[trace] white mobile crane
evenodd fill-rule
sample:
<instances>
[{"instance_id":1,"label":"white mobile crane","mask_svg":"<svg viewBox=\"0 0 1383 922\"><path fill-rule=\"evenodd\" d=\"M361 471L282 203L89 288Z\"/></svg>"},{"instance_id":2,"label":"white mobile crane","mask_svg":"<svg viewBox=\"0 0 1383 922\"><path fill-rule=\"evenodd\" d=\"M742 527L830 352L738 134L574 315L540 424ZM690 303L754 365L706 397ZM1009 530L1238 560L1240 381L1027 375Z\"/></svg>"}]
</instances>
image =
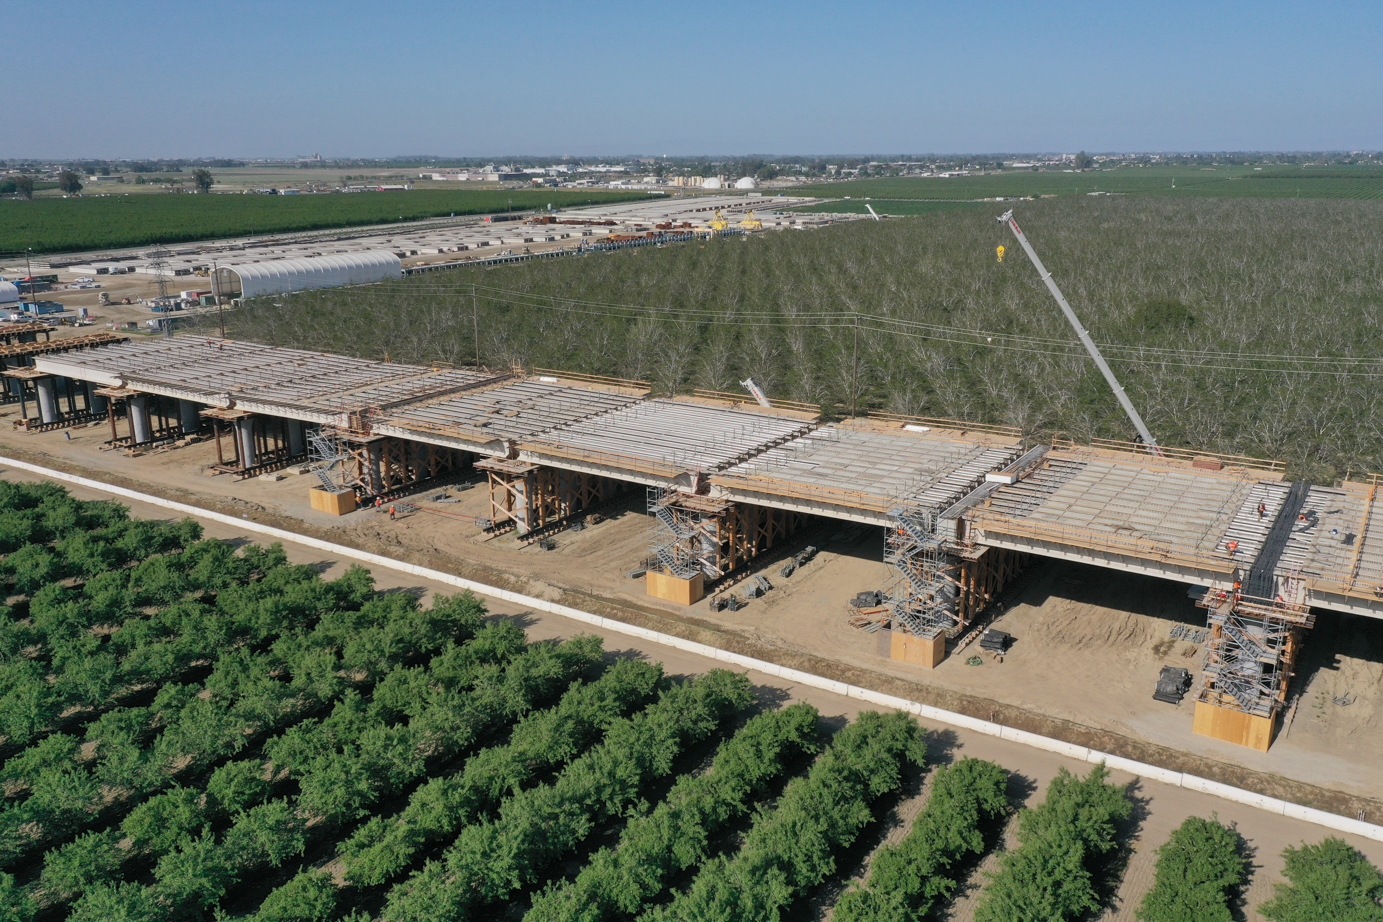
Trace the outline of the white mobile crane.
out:
<instances>
[{"instance_id":1,"label":"white mobile crane","mask_svg":"<svg viewBox=\"0 0 1383 922\"><path fill-rule=\"evenodd\" d=\"M1152 454L1160 457L1163 453L1087 331L1081 323L1015 220L1011 209L996 220L1008 225L1076 333L1113 391L1116 398L1133 424L1140 439Z\"/></svg>"}]
</instances>

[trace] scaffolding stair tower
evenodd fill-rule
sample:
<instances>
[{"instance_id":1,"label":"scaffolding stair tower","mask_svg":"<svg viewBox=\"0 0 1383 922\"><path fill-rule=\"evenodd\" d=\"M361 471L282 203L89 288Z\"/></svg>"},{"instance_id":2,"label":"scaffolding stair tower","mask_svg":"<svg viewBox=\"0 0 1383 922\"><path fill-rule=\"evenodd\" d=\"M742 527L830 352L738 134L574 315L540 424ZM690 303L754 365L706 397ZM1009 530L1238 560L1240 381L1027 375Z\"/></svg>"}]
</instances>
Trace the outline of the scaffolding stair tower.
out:
<instances>
[{"instance_id":1,"label":"scaffolding stair tower","mask_svg":"<svg viewBox=\"0 0 1383 922\"><path fill-rule=\"evenodd\" d=\"M1313 624L1309 608L1276 574L1308 495L1309 483L1301 481L1292 484L1251 565L1236 571L1234 591L1227 593L1207 592L1199 603L1209 609L1208 621L1210 636L1206 643L1198 701L1272 721L1284 709L1295 656L1301 644L1301 633Z\"/></svg>"}]
</instances>

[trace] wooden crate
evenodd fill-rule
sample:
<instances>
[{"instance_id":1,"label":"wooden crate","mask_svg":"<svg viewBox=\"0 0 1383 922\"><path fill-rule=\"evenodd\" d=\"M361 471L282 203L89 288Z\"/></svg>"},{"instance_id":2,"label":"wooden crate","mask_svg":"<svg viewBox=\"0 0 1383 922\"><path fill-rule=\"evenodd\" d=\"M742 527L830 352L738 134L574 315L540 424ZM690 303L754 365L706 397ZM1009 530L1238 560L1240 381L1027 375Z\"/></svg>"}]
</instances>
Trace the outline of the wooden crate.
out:
<instances>
[{"instance_id":1,"label":"wooden crate","mask_svg":"<svg viewBox=\"0 0 1383 922\"><path fill-rule=\"evenodd\" d=\"M357 507L356 496L354 490L348 489L329 491L319 488L310 488L310 495L311 507L315 510L339 516L354 511Z\"/></svg>"},{"instance_id":2,"label":"wooden crate","mask_svg":"<svg viewBox=\"0 0 1383 922\"><path fill-rule=\"evenodd\" d=\"M1195 708L1192 732L1266 752L1271 745L1275 732L1275 719L1258 716L1204 702L1198 701Z\"/></svg>"},{"instance_id":3,"label":"wooden crate","mask_svg":"<svg viewBox=\"0 0 1383 922\"><path fill-rule=\"evenodd\" d=\"M647 594L653 597L685 605L691 605L701 600L704 596L704 574L698 573L690 579L684 579L651 570L646 573Z\"/></svg>"},{"instance_id":4,"label":"wooden crate","mask_svg":"<svg viewBox=\"0 0 1383 922\"><path fill-rule=\"evenodd\" d=\"M932 639L921 638L901 631L891 631L890 656L893 659L934 669L946 656L946 638L943 633Z\"/></svg>"}]
</instances>

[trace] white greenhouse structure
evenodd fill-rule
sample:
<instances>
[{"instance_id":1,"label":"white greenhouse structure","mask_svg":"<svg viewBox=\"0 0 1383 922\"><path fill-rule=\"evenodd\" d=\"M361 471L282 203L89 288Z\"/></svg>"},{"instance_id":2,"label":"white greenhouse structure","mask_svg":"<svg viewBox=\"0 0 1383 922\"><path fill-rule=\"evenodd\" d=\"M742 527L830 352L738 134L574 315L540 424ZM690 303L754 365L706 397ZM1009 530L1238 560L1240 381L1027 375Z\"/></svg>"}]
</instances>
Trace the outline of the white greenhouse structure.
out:
<instances>
[{"instance_id":1,"label":"white greenhouse structure","mask_svg":"<svg viewBox=\"0 0 1383 922\"><path fill-rule=\"evenodd\" d=\"M400 258L390 251L365 251L363 252L292 259L274 260L218 267L216 279L219 296L247 298L298 291L370 283L403 277Z\"/></svg>"}]
</instances>

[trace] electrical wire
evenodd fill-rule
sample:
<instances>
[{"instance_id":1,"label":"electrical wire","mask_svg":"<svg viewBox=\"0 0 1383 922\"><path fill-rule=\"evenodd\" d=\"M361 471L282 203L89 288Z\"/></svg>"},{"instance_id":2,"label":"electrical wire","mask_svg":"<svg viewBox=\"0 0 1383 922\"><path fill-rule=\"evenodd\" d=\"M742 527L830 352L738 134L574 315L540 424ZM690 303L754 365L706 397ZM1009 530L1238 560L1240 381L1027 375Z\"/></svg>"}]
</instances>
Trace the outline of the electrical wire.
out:
<instances>
[{"instance_id":1,"label":"electrical wire","mask_svg":"<svg viewBox=\"0 0 1383 922\"><path fill-rule=\"evenodd\" d=\"M655 320L693 326L784 327L819 329L851 329L990 350L1084 360L1089 357L1080 341L947 326L851 310L819 310L789 314L774 310L754 310L636 306L516 291L496 287L464 284L459 286L414 286L405 291L339 289L331 293L377 300L382 296L398 299L419 295L465 297L468 288L488 302L576 315L628 321ZM1311 356L1282 354L1173 349L1098 342L1098 347L1123 362L1146 366L1173 367L1258 374L1317 375L1358 378L1383 378L1383 358Z\"/></svg>"}]
</instances>

